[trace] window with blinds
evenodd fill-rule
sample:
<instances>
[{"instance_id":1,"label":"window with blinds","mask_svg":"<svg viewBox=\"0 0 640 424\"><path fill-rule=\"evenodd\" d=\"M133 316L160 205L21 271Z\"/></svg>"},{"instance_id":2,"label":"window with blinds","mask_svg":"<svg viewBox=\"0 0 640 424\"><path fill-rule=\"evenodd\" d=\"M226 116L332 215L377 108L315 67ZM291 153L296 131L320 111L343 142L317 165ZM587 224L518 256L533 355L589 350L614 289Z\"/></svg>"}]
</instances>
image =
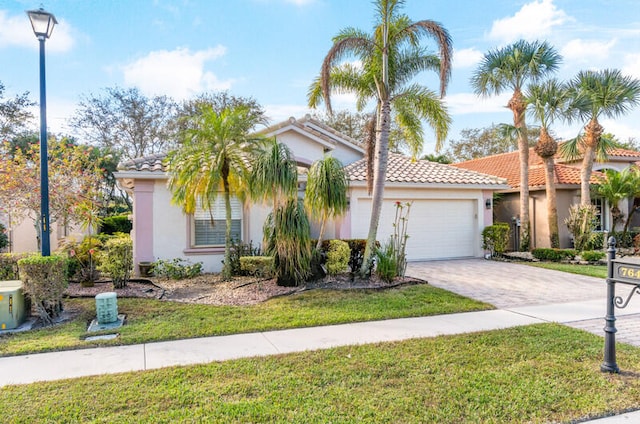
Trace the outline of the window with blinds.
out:
<instances>
[{"instance_id":1,"label":"window with blinds","mask_svg":"<svg viewBox=\"0 0 640 424\"><path fill-rule=\"evenodd\" d=\"M223 195L219 195L210 206L211 209L204 207L198 202L193 218L192 240L194 247L213 246L222 246L225 244L226 224L226 215L224 199ZM242 216L242 204L238 199L232 196L231 199L231 213L232 217L231 230L231 237L235 240L241 240Z\"/></svg>"}]
</instances>

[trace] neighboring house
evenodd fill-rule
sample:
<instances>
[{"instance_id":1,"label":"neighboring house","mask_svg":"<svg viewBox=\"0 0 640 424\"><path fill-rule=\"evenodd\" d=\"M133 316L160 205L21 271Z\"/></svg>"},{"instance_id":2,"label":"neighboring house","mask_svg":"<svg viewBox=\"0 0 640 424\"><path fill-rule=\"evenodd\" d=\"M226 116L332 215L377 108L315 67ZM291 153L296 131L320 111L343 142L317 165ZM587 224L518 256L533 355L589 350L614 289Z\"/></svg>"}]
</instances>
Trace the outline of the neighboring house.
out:
<instances>
[{"instance_id":1,"label":"neighboring house","mask_svg":"<svg viewBox=\"0 0 640 424\"><path fill-rule=\"evenodd\" d=\"M39 252L37 236L37 231L33 220L26 218L16 224L10 225L10 220L8 216L0 213L0 222L6 227L9 239L9 247L4 249L7 252L16 253ZM73 237L77 240L81 240L84 236L84 232L79 229L78 226L69 226L59 225L55 222L51 222L50 245L52 251L56 250L59 246L62 240L68 237Z\"/></svg>"},{"instance_id":2,"label":"neighboring house","mask_svg":"<svg viewBox=\"0 0 640 424\"><path fill-rule=\"evenodd\" d=\"M378 239L384 243L393 232L393 225L397 202L413 202L409 218L407 252L408 260L438 259L482 256L480 235L483 228L492 223L491 199L494 191L508 188L505 180L498 178L427 161L415 161L402 155L390 154L384 203L378 231ZM224 246L224 208L221 196L213 207L213 225L210 212L198 208L193 215L185 215L180 207L171 204L171 194L167 187L168 176L163 162L165 155L153 155L121 164L116 174L119 184L127 190L133 199L133 222L134 262L179 258L203 262L205 271L216 272L221 270ZM349 197L349 211L343 218L327 224L325 238L367 238L371 208L371 197L366 190L364 150L360 143L307 116L298 120L293 118L259 132L286 144L293 152L300 172L299 195L304 196L306 172L312 163L327 154L340 159L344 165L350 182ZM232 232L236 238L245 242L261 243L263 222L271 209L269 205L244 202L234 199ZM317 222L312 227L313 236L317 236Z\"/></svg>"},{"instance_id":3,"label":"neighboring house","mask_svg":"<svg viewBox=\"0 0 640 424\"><path fill-rule=\"evenodd\" d=\"M494 210L495 221L510 223L512 230L511 248L516 249L519 215L519 194L520 182L519 153L515 151L453 164L455 167L493 175L507 179L509 189L498 191L500 200L496 202ZM532 248L550 246L548 228L545 172L543 161L531 147L529 154L529 178L530 200L529 206L530 214ZM580 171L581 161L566 161L557 156L555 162L555 170L560 247L565 248L572 247L572 239L564 223L571 205L580 203ZM640 152L621 149L613 149L609 151L607 161L594 163L591 182L595 184L602 175L599 171L607 169L621 170L630 166L635 166L635 162L640 161ZM593 196L592 201L599 211L597 231L610 231L611 219L608 205L603 199ZM635 199L620 202L619 208L626 216ZM640 225L640 216L635 216L630 227Z\"/></svg>"}]
</instances>

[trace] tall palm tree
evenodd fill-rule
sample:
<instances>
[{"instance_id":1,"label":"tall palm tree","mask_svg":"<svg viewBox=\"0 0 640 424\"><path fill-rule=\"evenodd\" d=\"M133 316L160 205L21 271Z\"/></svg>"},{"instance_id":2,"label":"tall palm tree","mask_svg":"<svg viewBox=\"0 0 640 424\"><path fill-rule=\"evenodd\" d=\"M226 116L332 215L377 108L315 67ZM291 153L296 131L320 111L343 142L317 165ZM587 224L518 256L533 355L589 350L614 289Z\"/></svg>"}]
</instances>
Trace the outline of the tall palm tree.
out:
<instances>
[{"instance_id":1,"label":"tall palm tree","mask_svg":"<svg viewBox=\"0 0 640 424\"><path fill-rule=\"evenodd\" d=\"M551 124L557 119L563 117L569 100L568 93L565 86L555 79L549 79L540 84L533 84L529 86L525 97L528 104L529 113L540 123L540 133L534 150L542 159L545 165L545 181L547 204L547 215L549 234L549 240L551 248L559 248L559 232L557 206L555 178L555 155L558 149L558 144L549 132Z\"/></svg>"},{"instance_id":2,"label":"tall palm tree","mask_svg":"<svg viewBox=\"0 0 640 424\"><path fill-rule=\"evenodd\" d=\"M169 153L167 159L169 178L169 187L172 192L172 202L181 206L186 214L194 213L199 202L203 208L210 207L220 194L224 195L226 224L225 241L225 257L222 273L224 278L231 278L231 266L230 255L232 216L231 211L231 194L243 199L248 183L248 158L256 154L260 136L248 134L262 119L245 107L225 108L218 112L212 107L206 105L199 108L196 114L190 117L189 129L183 131L181 147Z\"/></svg>"},{"instance_id":3,"label":"tall palm tree","mask_svg":"<svg viewBox=\"0 0 640 424\"><path fill-rule=\"evenodd\" d=\"M584 133L563 145L563 155L571 160L582 156L581 177L581 205L587 205L591 204L590 189L590 181L594 160L606 157L606 140L603 136L604 130L599 121L599 117L616 118L625 114L640 102L640 80L625 76L617 68L597 71L581 71L569 83L570 94L573 98L572 106L569 112L573 118L577 118L586 124L584 128Z\"/></svg>"},{"instance_id":4,"label":"tall palm tree","mask_svg":"<svg viewBox=\"0 0 640 424\"><path fill-rule=\"evenodd\" d=\"M327 219L337 217L343 215L347 210L348 203L347 199L348 181L341 162L337 159L331 156L325 156L324 158L315 162L311 167L307 175L307 183L304 201L305 206L310 213L320 217L321 226L316 248L320 249L324 234Z\"/></svg>"},{"instance_id":5,"label":"tall palm tree","mask_svg":"<svg viewBox=\"0 0 640 424\"><path fill-rule=\"evenodd\" d=\"M619 207L619 202L632 196L638 191L637 182L638 184L637 173L629 168L619 171L609 169L604 171L604 177L600 179L599 183L595 190L597 194L608 202L612 221L611 231L615 232L617 225L623 221L624 216Z\"/></svg>"},{"instance_id":6,"label":"tall palm tree","mask_svg":"<svg viewBox=\"0 0 640 424\"><path fill-rule=\"evenodd\" d=\"M409 17L399 12L405 1L399 0L375 0L377 22L371 35L354 28L345 28L333 40L333 45L325 57L319 77L312 83L308 95L310 107L315 107L323 100L328 112L332 113L330 97L332 91L356 93L357 105L361 111L371 99L376 102L376 121L375 158L373 162L373 186L371 218L361 273L369 271L375 242L382 204L388 156L392 111L394 110L396 120L414 147L414 156L421 150L422 136L422 120L426 120L435 130L439 147L446 136L451 120L443 103L436 93L418 84L411 84L411 79L422 71L437 70L440 76L440 97L444 96L451 72L452 43L448 31L440 24L431 20L411 21ZM429 36L437 42L439 55L429 54L420 44L422 36ZM348 58L356 58L361 62L361 66L342 62Z\"/></svg>"},{"instance_id":7,"label":"tall palm tree","mask_svg":"<svg viewBox=\"0 0 640 424\"><path fill-rule=\"evenodd\" d=\"M487 52L471 78L471 84L477 94L484 97L491 95L498 95L506 90L512 90L513 94L507 106L513 113L514 126L518 131L518 143L520 166L520 219L521 223L520 244L521 250L528 250L530 246L529 197L528 175L529 165L528 153L529 149L525 117L526 103L522 90L528 81L537 82L558 68L561 58L554 48L546 42L528 42L523 39L508 46Z\"/></svg>"}]
</instances>

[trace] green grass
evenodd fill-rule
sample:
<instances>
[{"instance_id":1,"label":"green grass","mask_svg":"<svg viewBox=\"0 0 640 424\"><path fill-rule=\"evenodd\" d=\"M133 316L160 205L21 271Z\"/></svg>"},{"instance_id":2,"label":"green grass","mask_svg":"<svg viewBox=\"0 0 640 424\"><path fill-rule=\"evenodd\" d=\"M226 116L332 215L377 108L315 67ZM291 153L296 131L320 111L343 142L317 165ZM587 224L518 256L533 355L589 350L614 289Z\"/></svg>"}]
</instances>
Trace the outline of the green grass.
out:
<instances>
[{"instance_id":1,"label":"green grass","mask_svg":"<svg viewBox=\"0 0 640 424\"><path fill-rule=\"evenodd\" d=\"M531 266L555 270L565 272L588 276L606 279L607 277L607 265L585 265L550 262L521 262L524 264Z\"/></svg>"},{"instance_id":2,"label":"green grass","mask_svg":"<svg viewBox=\"0 0 640 424\"><path fill-rule=\"evenodd\" d=\"M431 422L454 423L523 423L564 422L601 416L637 407L640 403L640 349L620 344L618 350L618 363L624 371L620 376L601 373L598 368L602 360L602 338L552 323L489 332L350 347L140 372L7 387L0 391L3 421L15 423L53 422L120 423L199 422L215 423L254 422L301 423L420 423Z\"/></svg>"},{"instance_id":3,"label":"green grass","mask_svg":"<svg viewBox=\"0 0 640 424\"><path fill-rule=\"evenodd\" d=\"M94 298L68 300L64 302L65 308L79 311L78 319L63 325L0 337L0 355L5 356L47 351L120 344L132 344L158 341L283 329L396 318L434 315L492 309L491 305L481 303L429 285L416 285L381 291L371 290L333 291L327 290L316 290L274 299L254 306L217 306L125 298L118 299L118 311L127 315L127 323L117 331L121 334L117 339L109 341L89 342L84 340L88 323L95 317L95 302Z\"/></svg>"}]
</instances>

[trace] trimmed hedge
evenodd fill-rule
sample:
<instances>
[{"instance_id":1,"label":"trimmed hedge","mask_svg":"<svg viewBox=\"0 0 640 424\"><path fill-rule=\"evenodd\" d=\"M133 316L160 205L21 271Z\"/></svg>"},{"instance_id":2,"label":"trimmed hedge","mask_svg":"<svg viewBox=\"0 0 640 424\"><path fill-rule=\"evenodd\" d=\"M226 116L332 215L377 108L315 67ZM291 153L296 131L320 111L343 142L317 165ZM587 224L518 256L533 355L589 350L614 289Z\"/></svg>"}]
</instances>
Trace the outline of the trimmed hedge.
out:
<instances>
[{"instance_id":1,"label":"trimmed hedge","mask_svg":"<svg viewBox=\"0 0 640 424\"><path fill-rule=\"evenodd\" d=\"M602 251L595 251L591 250L593 251L584 251L580 253L580 257L585 261L592 262L597 262L601 259L603 259L606 255L606 253Z\"/></svg>"},{"instance_id":2,"label":"trimmed hedge","mask_svg":"<svg viewBox=\"0 0 640 424\"><path fill-rule=\"evenodd\" d=\"M275 268L274 257L270 256L244 256L239 258L241 270L247 275L250 275L263 278L272 278L275 273Z\"/></svg>"},{"instance_id":3,"label":"trimmed hedge","mask_svg":"<svg viewBox=\"0 0 640 424\"><path fill-rule=\"evenodd\" d=\"M506 250L509 242L510 234L510 225L507 223L499 222L492 225L485 227L482 232L482 237L483 249L491 251L492 256L503 254Z\"/></svg>"},{"instance_id":4,"label":"trimmed hedge","mask_svg":"<svg viewBox=\"0 0 640 424\"><path fill-rule=\"evenodd\" d=\"M116 233L122 233L129 234L132 229L132 223L129 219L128 215L116 215L103 218L101 223L99 232L105 234L112 235Z\"/></svg>"},{"instance_id":5,"label":"trimmed hedge","mask_svg":"<svg viewBox=\"0 0 640 424\"><path fill-rule=\"evenodd\" d=\"M328 246L326 267L329 275L336 275L343 272L347 272L351 256L351 250L347 242L340 240L330 240Z\"/></svg>"},{"instance_id":6,"label":"trimmed hedge","mask_svg":"<svg viewBox=\"0 0 640 424\"><path fill-rule=\"evenodd\" d=\"M537 248L532 250L532 255L537 259L542 261L546 261L559 262L565 260L571 260L579 253L575 250L571 249L541 248Z\"/></svg>"},{"instance_id":7,"label":"trimmed hedge","mask_svg":"<svg viewBox=\"0 0 640 424\"><path fill-rule=\"evenodd\" d=\"M29 295L33 306L40 319L46 324L52 324L62 311L62 300L64 291L67 286L66 272L67 262L67 258L60 256L47 256L33 255L20 259L18 263L20 279L23 283L25 293Z\"/></svg>"}]
</instances>

